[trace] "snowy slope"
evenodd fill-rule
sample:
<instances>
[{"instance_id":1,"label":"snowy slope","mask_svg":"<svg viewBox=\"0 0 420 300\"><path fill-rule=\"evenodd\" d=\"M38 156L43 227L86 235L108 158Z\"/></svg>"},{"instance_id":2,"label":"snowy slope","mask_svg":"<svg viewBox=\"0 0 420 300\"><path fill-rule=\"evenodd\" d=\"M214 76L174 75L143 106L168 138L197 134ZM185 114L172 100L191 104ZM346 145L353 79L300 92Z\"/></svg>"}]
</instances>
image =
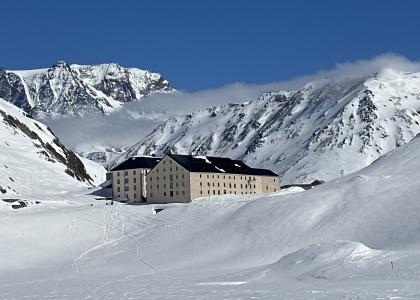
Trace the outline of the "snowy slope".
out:
<instances>
[{"instance_id":1,"label":"snowy slope","mask_svg":"<svg viewBox=\"0 0 420 300\"><path fill-rule=\"evenodd\" d=\"M363 78L339 80L329 79L318 79L293 92L275 92L267 93L252 101L240 104L223 105L198 111L183 117L172 118L158 127L145 138L130 148L117 162L131 155L145 154L149 155L153 153L160 155L167 151L232 157L244 160L252 166L270 168L279 173L285 182L319 179L328 180L357 170L368 165L381 155L411 140L420 130L420 73L407 73L389 69Z\"/></svg>"},{"instance_id":2,"label":"snowy slope","mask_svg":"<svg viewBox=\"0 0 420 300\"><path fill-rule=\"evenodd\" d=\"M104 168L92 162L82 162L77 155L65 148L47 126L26 116L25 112L0 98L0 197L4 198L11 197L27 197L31 199L44 195L71 191L76 187L82 188L103 182Z\"/></svg>"},{"instance_id":3,"label":"snowy slope","mask_svg":"<svg viewBox=\"0 0 420 300\"><path fill-rule=\"evenodd\" d=\"M420 137L415 137L411 142L388 153L368 167L305 192L283 191L266 195L245 196L218 196L200 199L191 204L159 205L164 210L155 215L150 205L139 206L109 205L96 201L93 207L78 200L80 196L67 195L51 206L2 214L2 230L0 234L0 296L4 299L35 299L44 297L82 299L155 299L168 298L179 299L192 298L215 299L261 298L274 299L419 299L418 279L420 275L420 229L419 174ZM33 230L33 224L37 224L37 230Z\"/></svg>"},{"instance_id":4,"label":"snowy slope","mask_svg":"<svg viewBox=\"0 0 420 300\"><path fill-rule=\"evenodd\" d=\"M89 113L98 113L103 114L114 110L129 101L138 100L155 92L169 92L173 91L171 84L159 74L134 68L124 68L117 64L83 65L70 65L60 60L48 69L24 71L10 71L0 70L0 97L16 105L37 118L53 117L58 115L79 116Z\"/></svg>"}]
</instances>

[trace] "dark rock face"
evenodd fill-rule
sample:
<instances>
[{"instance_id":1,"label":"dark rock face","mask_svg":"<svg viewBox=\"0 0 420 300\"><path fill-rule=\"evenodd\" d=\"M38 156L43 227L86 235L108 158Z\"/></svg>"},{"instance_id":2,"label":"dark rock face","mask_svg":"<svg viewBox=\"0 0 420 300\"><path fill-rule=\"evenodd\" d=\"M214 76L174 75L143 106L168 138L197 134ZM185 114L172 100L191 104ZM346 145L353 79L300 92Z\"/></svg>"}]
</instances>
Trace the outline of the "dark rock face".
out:
<instances>
[{"instance_id":1,"label":"dark rock face","mask_svg":"<svg viewBox=\"0 0 420 300\"><path fill-rule=\"evenodd\" d=\"M0 97L7 101L8 101L17 106L30 113L31 108L26 96L25 90L24 86L20 77L12 73L8 73L4 70L0 68Z\"/></svg>"},{"instance_id":2,"label":"dark rock face","mask_svg":"<svg viewBox=\"0 0 420 300\"><path fill-rule=\"evenodd\" d=\"M80 116L90 113L103 114L114 109L118 102L124 103L140 99L154 92L169 92L174 91L170 84L159 74L132 68L124 68L116 64L84 66L70 65L60 60L47 70L39 70L27 72L21 71L14 73L0 69L0 97L12 103L38 119L53 117L57 115Z\"/></svg>"}]
</instances>

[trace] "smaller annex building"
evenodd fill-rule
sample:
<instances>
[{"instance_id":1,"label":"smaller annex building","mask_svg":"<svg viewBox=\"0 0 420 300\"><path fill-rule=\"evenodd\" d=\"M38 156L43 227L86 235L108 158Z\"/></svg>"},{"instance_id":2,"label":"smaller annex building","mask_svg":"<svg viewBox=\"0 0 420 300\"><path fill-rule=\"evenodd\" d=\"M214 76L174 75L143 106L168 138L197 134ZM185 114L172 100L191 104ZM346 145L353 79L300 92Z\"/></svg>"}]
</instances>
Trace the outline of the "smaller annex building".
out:
<instances>
[{"instance_id":1,"label":"smaller annex building","mask_svg":"<svg viewBox=\"0 0 420 300\"><path fill-rule=\"evenodd\" d=\"M265 169L252 168L241 161L228 158L204 156L167 154L148 172L146 177L147 203L155 204L172 203L185 203L200 197L209 197L215 195L234 194L241 195L274 192L278 190L279 183L277 174L269 170Z\"/></svg>"},{"instance_id":2,"label":"smaller annex building","mask_svg":"<svg viewBox=\"0 0 420 300\"><path fill-rule=\"evenodd\" d=\"M138 203L145 202L147 193L146 177L150 170L156 166L161 159L162 158L150 157L132 157L113 168L109 171L112 178L112 194L115 199L126 200L130 203Z\"/></svg>"}]
</instances>

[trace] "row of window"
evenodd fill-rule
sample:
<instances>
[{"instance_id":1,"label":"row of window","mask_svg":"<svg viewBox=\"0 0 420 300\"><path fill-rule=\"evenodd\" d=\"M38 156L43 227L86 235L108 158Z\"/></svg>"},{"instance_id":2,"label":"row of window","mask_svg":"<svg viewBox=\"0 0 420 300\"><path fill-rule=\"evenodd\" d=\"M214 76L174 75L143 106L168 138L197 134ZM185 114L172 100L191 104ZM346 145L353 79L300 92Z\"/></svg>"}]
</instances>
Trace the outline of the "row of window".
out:
<instances>
[{"instance_id":1,"label":"row of window","mask_svg":"<svg viewBox=\"0 0 420 300\"><path fill-rule=\"evenodd\" d=\"M169 188L172 189L174 188L174 185L176 188L179 186L178 182L175 183L175 186L174 183L172 182L169 183ZM156 184L156 189L159 189L160 187L160 185L158 184ZM184 187L185 185L185 183L183 182L181 182L181 186ZM167 187L166 183L164 183L163 186L163 188L166 188ZM153 184L151 187L153 188Z\"/></svg>"},{"instance_id":2,"label":"row of window","mask_svg":"<svg viewBox=\"0 0 420 300\"><path fill-rule=\"evenodd\" d=\"M217 190L217 195L221 195L221 190ZM231 190L229 193L230 194L237 194L236 190L235 192L234 190L233 193L232 192ZM210 192L212 191L208 190L207 191L207 195L208 195L212 194ZM216 190L213 190L212 193L214 195L216 195ZM248 194L248 192L245 192L241 191L241 194ZM227 191L225 190L223 190L223 194L227 194ZM249 192L249 194L256 194L255 190L254 192ZM200 194L203 195L203 190L200 190Z\"/></svg>"},{"instance_id":3,"label":"row of window","mask_svg":"<svg viewBox=\"0 0 420 300\"><path fill-rule=\"evenodd\" d=\"M170 191L169 194L170 197L173 197L174 195L174 191ZM181 193L179 191L175 191L175 195L177 196ZM167 192L164 192L163 195L165 197L167 196ZM185 190L183 190L182 193L182 195L186 196L185 195ZM153 198L153 194L151 191L150 196L152 198Z\"/></svg>"},{"instance_id":4,"label":"row of window","mask_svg":"<svg viewBox=\"0 0 420 300\"><path fill-rule=\"evenodd\" d=\"M128 176L129 175L129 171L127 170L125 171L124 172L124 176ZM137 174L136 170L132 170L132 174L135 175ZM121 176L121 172L118 171L117 173L117 177ZM148 172L149 171L146 171L146 175Z\"/></svg>"},{"instance_id":5,"label":"row of window","mask_svg":"<svg viewBox=\"0 0 420 300\"><path fill-rule=\"evenodd\" d=\"M256 188L256 186L255 184L251 185L253 184L240 184L240 188ZM207 186L209 187L211 186L210 182L207 182ZM233 186L233 188L235 188L237 187L236 183L234 183ZM232 188L232 183L229 183L229 188ZM204 186L203 185L203 182L200 182L200 187ZM218 181L217 186L218 187L220 187L220 183ZM225 182L224 184L223 182L223 187L227 187ZM215 182L214 183L213 181L212 186L215 187Z\"/></svg>"},{"instance_id":6,"label":"row of window","mask_svg":"<svg viewBox=\"0 0 420 300\"><path fill-rule=\"evenodd\" d=\"M125 184L128 184L129 183L129 179L127 178L125 178L124 181ZM137 183L137 178L133 178L133 183ZM117 184L120 184L121 183L120 179L117 179Z\"/></svg>"},{"instance_id":7,"label":"row of window","mask_svg":"<svg viewBox=\"0 0 420 300\"><path fill-rule=\"evenodd\" d=\"M129 186L124 186L124 191L129 191ZM120 193L121 189L118 185L117 190L118 193L119 191ZM137 189L137 187L135 186L133 186L133 190L136 191Z\"/></svg>"},{"instance_id":8,"label":"row of window","mask_svg":"<svg viewBox=\"0 0 420 300\"><path fill-rule=\"evenodd\" d=\"M256 179L255 175L254 177L248 176L248 179L247 176L237 176L239 180L240 177L240 180L251 180L255 181ZM224 179L231 179L232 176L234 180L236 180L236 176L235 175L233 176L227 175L223 175L223 180ZM220 179L220 178L222 175L216 175L212 174L211 177L211 178L215 179L214 178ZM211 175L207 174L207 178L210 178L210 176ZM202 174L200 174L200 178L202 178ZM227 177L229 178L226 178Z\"/></svg>"},{"instance_id":9,"label":"row of window","mask_svg":"<svg viewBox=\"0 0 420 300\"><path fill-rule=\"evenodd\" d=\"M172 181L173 181L174 178L172 174L169 175L169 180ZM149 177L148 175L149 181L153 181L153 176L150 175ZM185 177L183 173L180 177L184 179ZM164 174L163 179L164 180L166 180L166 176ZM156 178L157 182L159 180L159 176L157 176ZM175 179L178 179L178 175L175 175Z\"/></svg>"}]
</instances>

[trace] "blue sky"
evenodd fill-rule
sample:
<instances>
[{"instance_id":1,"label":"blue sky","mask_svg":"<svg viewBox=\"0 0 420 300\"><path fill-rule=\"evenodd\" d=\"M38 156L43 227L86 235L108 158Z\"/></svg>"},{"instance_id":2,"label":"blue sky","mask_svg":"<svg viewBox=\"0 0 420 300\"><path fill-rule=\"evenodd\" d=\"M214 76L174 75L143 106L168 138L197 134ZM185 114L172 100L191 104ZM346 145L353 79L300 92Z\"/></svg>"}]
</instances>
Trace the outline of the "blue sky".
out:
<instances>
[{"instance_id":1,"label":"blue sky","mask_svg":"<svg viewBox=\"0 0 420 300\"><path fill-rule=\"evenodd\" d=\"M150 69L162 73L178 89L192 91L213 88L234 82L261 83L283 80L333 67L338 63L370 58L385 53L398 53L412 60L420 59L419 19L420 1L411 0L399 1L386 0L344 1L303 1L299 0L287 1L132 1L128 0L112 1L46 1L14 1L6 0L1 2L0 29L0 65L8 69L29 69L49 66L58 60L65 60L71 63L88 64L117 62L123 65Z\"/></svg>"}]
</instances>

